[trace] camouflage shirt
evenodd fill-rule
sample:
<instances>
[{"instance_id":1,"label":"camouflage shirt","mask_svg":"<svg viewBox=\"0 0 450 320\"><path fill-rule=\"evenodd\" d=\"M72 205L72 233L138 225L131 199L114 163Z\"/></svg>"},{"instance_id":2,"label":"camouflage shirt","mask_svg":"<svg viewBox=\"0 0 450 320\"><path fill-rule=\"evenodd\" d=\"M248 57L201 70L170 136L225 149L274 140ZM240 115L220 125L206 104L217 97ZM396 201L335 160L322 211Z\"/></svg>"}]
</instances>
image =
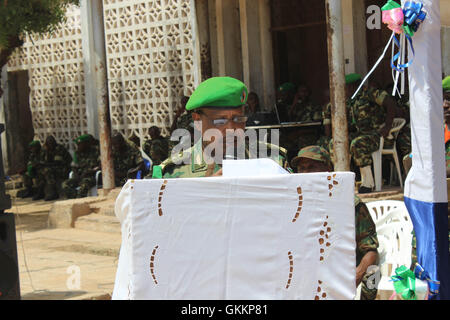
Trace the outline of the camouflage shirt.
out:
<instances>
[{"instance_id":1,"label":"camouflage shirt","mask_svg":"<svg viewBox=\"0 0 450 320\"><path fill-rule=\"evenodd\" d=\"M363 88L354 99L349 99L347 103L349 106L351 119L352 123L360 134L370 134L379 129L385 122L386 114L386 110L383 105L385 98L389 96L386 91L369 88Z\"/></svg>"},{"instance_id":2,"label":"camouflage shirt","mask_svg":"<svg viewBox=\"0 0 450 320\"><path fill-rule=\"evenodd\" d=\"M115 150L113 147L112 153L114 161L114 169L117 175L119 172L120 178L126 177L126 173L131 169L136 168L139 164L143 162L143 158L139 149L135 144L130 141L125 141L126 146L125 147L125 151Z\"/></svg>"},{"instance_id":3,"label":"camouflage shirt","mask_svg":"<svg viewBox=\"0 0 450 320\"><path fill-rule=\"evenodd\" d=\"M366 253L370 251L376 251L379 245L376 231L376 227L366 205L355 195L354 203L355 201L355 224L356 246L356 265L358 266Z\"/></svg>"},{"instance_id":4,"label":"camouflage shirt","mask_svg":"<svg viewBox=\"0 0 450 320\"><path fill-rule=\"evenodd\" d=\"M161 165L163 174L163 178L193 178L206 177L208 166L204 160L201 146L201 142L197 142L194 146L184 152L179 153L178 157L172 157L164 161ZM279 151L277 159L278 164L289 171L293 172L289 167L287 160L287 151L283 148L268 144L265 144L269 154L271 149ZM216 164L214 169L214 173L217 173L222 167ZM249 157L249 149L246 147L246 156ZM191 164L184 164L187 160ZM176 164L179 160L181 164ZM264 144L261 141L260 144ZM185 159L185 161L181 160Z\"/></svg>"},{"instance_id":5,"label":"camouflage shirt","mask_svg":"<svg viewBox=\"0 0 450 320\"><path fill-rule=\"evenodd\" d=\"M193 122L192 117L190 113L185 112L184 114L179 117L178 118L176 124L176 129L185 129L189 131L192 131L193 129Z\"/></svg>"},{"instance_id":6,"label":"camouflage shirt","mask_svg":"<svg viewBox=\"0 0 450 320\"><path fill-rule=\"evenodd\" d=\"M161 164L161 162L168 158L169 152L169 140L168 138L160 137L161 138L146 141L143 147L143 151L149 156L152 161L153 165L157 165Z\"/></svg>"},{"instance_id":7,"label":"camouflage shirt","mask_svg":"<svg viewBox=\"0 0 450 320\"><path fill-rule=\"evenodd\" d=\"M100 158L100 154L98 146L93 144L87 151L83 153L75 152L74 159L75 166L74 170L74 174L77 176L89 175L94 173L94 168L101 166Z\"/></svg>"},{"instance_id":8,"label":"camouflage shirt","mask_svg":"<svg viewBox=\"0 0 450 320\"><path fill-rule=\"evenodd\" d=\"M72 161L72 157L65 147L59 144L57 144L53 152L50 151L43 148L42 155L42 160L44 165L52 168L59 169L65 169L70 170L70 165Z\"/></svg>"},{"instance_id":9,"label":"camouflage shirt","mask_svg":"<svg viewBox=\"0 0 450 320\"><path fill-rule=\"evenodd\" d=\"M291 119L290 120L294 122L305 122L320 121L322 117L320 107L318 107L314 105L309 101L299 101L293 106L294 110L289 114L291 115Z\"/></svg>"}]
</instances>

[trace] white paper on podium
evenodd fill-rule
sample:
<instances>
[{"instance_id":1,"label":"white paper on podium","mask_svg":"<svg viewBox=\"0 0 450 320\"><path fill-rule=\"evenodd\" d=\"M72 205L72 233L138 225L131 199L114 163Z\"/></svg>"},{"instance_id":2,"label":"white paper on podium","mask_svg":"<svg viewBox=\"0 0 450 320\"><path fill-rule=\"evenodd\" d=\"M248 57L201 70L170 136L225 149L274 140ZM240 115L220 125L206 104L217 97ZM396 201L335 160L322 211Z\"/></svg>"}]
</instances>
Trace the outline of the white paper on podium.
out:
<instances>
[{"instance_id":1,"label":"white paper on podium","mask_svg":"<svg viewBox=\"0 0 450 320\"><path fill-rule=\"evenodd\" d=\"M284 174L289 174L289 172L284 169L277 163L271 159L267 158L260 158L262 159L238 160L223 160L223 177L245 177L266 176Z\"/></svg>"},{"instance_id":2,"label":"white paper on podium","mask_svg":"<svg viewBox=\"0 0 450 320\"><path fill-rule=\"evenodd\" d=\"M355 295L355 252L354 173L317 173L245 178L221 178L141 180L129 181L124 187L116 202L116 214L122 223L122 241L113 299L245 300L288 299L353 299Z\"/></svg>"}]
</instances>

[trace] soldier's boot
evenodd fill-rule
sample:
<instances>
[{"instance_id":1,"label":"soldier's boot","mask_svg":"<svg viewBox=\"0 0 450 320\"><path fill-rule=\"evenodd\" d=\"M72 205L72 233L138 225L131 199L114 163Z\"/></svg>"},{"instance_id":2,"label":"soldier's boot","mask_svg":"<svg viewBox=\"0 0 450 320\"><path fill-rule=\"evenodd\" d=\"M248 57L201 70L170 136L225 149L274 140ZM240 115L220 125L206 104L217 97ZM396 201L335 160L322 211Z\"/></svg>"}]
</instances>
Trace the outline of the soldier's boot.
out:
<instances>
[{"instance_id":1,"label":"soldier's boot","mask_svg":"<svg viewBox=\"0 0 450 320\"><path fill-rule=\"evenodd\" d=\"M22 198L26 198L34 196L33 195L33 191L31 187L26 187L26 188L19 191L18 193L18 197Z\"/></svg>"},{"instance_id":2,"label":"soldier's boot","mask_svg":"<svg viewBox=\"0 0 450 320\"><path fill-rule=\"evenodd\" d=\"M52 184L47 186L45 194L45 201L50 201L55 200L59 198L59 196L57 192L57 189L55 184Z\"/></svg>"},{"instance_id":3,"label":"soldier's boot","mask_svg":"<svg viewBox=\"0 0 450 320\"><path fill-rule=\"evenodd\" d=\"M362 167L360 168L361 178L361 186L358 191L361 194L371 193L374 189L375 185L372 173L371 166L365 166L367 167Z\"/></svg>"},{"instance_id":4,"label":"soldier's boot","mask_svg":"<svg viewBox=\"0 0 450 320\"><path fill-rule=\"evenodd\" d=\"M44 199L45 195L44 188L37 188L36 192L32 199L34 201L35 201L39 200Z\"/></svg>"}]
</instances>

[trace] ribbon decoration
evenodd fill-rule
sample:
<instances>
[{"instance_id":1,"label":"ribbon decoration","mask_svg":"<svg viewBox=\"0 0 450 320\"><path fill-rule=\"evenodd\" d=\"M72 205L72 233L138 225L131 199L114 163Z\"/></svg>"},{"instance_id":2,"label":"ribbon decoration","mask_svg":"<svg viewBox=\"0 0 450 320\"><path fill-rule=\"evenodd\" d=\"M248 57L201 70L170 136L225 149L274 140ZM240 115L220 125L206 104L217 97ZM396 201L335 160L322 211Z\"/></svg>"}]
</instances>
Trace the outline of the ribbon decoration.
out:
<instances>
[{"instance_id":1,"label":"ribbon decoration","mask_svg":"<svg viewBox=\"0 0 450 320\"><path fill-rule=\"evenodd\" d=\"M429 275L419 263L416 263L414 270L414 273L416 278L427 282L428 286L429 294L432 297L437 294L439 294L440 283L441 282L430 279Z\"/></svg>"},{"instance_id":2,"label":"ribbon decoration","mask_svg":"<svg viewBox=\"0 0 450 320\"><path fill-rule=\"evenodd\" d=\"M392 53L391 66L393 74L394 86L392 94L394 97L398 91L401 96L405 91L405 71L413 62L415 54L412 38L426 18L427 14L423 9L423 3L411 1L407 1L403 8L395 0L390 0L382 7L383 21L393 32L387 45L381 56L369 73L366 76L352 97L354 99L364 84L377 67L384 57L391 42L392 42ZM412 56L411 60L405 63L406 49L407 44L406 39L411 49ZM397 86L401 74L401 90L399 91ZM400 34L400 41L397 39L396 34ZM399 49L395 54L395 47Z\"/></svg>"},{"instance_id":3,"label":"ribbon decoration","mask_svg":"<svg viewBox=\"0 0 450 320\"><path fill-rule=\"evenodd\" d=\"M404 300L417 300L415 289L415 278L416 280L415 274L411 270L404 266L400 266L395 270L395 274L391 278L394 283L394 286L396 293L401 295Z\"/></svg>"},{"instance_id":4,"label":"ribbon decoration","mask_svg":"<svg viewBox=\"0 0 450 320\"><path fill-rule=\"evenodd\" d=\"M417 32L421 24L427 18L427 13L423 9L423 3L416 3L412 1L406 2L403 10L404 12L404 24L403 29L408 36L413 37L415 32Z\"/></svg>"}]
</instances>

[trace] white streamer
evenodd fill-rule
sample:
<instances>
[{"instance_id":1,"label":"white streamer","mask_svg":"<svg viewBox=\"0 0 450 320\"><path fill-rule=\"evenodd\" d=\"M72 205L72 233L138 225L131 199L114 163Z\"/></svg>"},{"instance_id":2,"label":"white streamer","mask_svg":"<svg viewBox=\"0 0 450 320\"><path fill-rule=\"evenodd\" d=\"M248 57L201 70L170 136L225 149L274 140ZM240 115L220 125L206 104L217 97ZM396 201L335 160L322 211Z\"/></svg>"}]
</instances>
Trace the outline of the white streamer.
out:
<instances>
[{"instance_id":1,"label":"white streamer","mask_svg":"<svg viewBox=\"0 0 450 320\"><path fill-rule=\"evenodd\" d=\"M370 76L375 70L381 62L383 59L392 41L395 34L395 32L393 32L382 54L374 66L371 70L366 76L354 94L351 99L354 99L364 84Z\"/></svg>"}]
</instances>

